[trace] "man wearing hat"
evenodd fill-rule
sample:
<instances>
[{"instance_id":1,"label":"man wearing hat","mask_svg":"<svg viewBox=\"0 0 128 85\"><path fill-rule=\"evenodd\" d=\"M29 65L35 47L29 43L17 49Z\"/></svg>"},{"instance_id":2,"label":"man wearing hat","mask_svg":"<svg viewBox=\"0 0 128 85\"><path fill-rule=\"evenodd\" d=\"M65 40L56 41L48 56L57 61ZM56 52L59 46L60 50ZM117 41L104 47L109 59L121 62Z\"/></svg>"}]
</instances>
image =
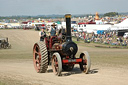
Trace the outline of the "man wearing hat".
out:
<instances>
[{"instance_id":1,"label":"man wearing hat","mask_svg":"<svg viewBox=\"0 0 128 85\"><path fill-rule=\"evenodd\" d=\"M45 27L41 28L41 32L39 32L40 40L40 41L44 41L44 39L46 36L46 32L43 30L46 28L43 28Z\"/></svg>"},{"instance_id":2,"label":"man wearing hat","mask_svg":"<svg viewBox=\"0 0 128 85\"><path fill-rule=\"evenodd\" d=\"M55 36L56 34L56 26L55 28L56 24L54 23L50 26L52 26L50 32L49 36L50 35L51 36Z\"/></svg>"}]
</instances>

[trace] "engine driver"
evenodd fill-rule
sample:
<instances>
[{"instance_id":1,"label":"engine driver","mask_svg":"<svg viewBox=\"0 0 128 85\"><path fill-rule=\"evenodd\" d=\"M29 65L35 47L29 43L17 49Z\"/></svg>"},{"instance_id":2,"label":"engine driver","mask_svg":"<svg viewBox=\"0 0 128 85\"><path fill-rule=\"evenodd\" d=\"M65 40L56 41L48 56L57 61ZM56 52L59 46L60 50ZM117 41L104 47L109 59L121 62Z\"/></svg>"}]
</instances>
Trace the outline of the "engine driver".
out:
<instances>
[{"instance_id":1,"label":"engine driver","mask_svg":"<svg viewBox=\"0 0 128 85\"><path fill-rule=\"evenodd\" d=\"M56 34L56 26L55 28L56 24L54 23L50 26L52 26L49 32L50 32L49 35L50 36L55 36Z\"/></svg>"}]
</instances>

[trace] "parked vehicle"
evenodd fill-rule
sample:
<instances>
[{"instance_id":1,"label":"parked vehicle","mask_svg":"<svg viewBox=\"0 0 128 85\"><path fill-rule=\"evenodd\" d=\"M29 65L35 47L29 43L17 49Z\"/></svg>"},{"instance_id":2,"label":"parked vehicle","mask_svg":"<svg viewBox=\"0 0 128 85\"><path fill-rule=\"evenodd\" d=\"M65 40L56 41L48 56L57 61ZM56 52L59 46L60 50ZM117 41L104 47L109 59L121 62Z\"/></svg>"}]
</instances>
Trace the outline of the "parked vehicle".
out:
<instances>
[{"instance_id":1,"label":"parked vehicle","mask_svg":"<svg viewBox=\"0 0 128 85\"><path fill-rule=\"evenodd\" d=\"M8 38L0 38L0 49L4 48L5 49L9 48L10 50L11 46L8 42Z\"/></svg>"},{"instance_id":2,"label":"parked vehicle","mask_svg":"<svg viewBox=\"0 0 128 85\"><path fill-rule=\"evenodd\" d=\"M124 33L123 37L126 38L128 38L128 32Z\"/></svg>"}]
</instances>

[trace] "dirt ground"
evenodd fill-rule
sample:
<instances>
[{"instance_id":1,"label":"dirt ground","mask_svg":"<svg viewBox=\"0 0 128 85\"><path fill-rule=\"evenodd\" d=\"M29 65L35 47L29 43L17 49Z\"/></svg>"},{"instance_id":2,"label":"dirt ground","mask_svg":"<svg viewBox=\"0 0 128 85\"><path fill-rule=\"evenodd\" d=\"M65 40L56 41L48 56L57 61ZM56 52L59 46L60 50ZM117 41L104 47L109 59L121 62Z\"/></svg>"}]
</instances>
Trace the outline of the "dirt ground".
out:
<instances>
[{"instance_id":1,"label":"dirt ground","mask_svg":"<svg viewBox=\"0 0 128 85\"><path fill-rule=\"evenodd\" d=\"M91 70L89 74L85 74L80 71L79 66L80 65L75 65L73 71L67 72L62 72L62 76L60 77L54 75L50 65L46 73L36 73L36 72L33 65L32 57L32 52L33 44L39 40L38 32L37 31L29 30L0 30L0 37L8 37L10 42L12 46L12 49L0 49L0 82L2 82L8 85L128 85L128 49L117 49L103 48L87 47L86 44L82 43L83 44L79 43L78 45L79 49L78 55L77 53L77 57L81 51L88 51L91 58Z\"/></svg>"}]
</instances>

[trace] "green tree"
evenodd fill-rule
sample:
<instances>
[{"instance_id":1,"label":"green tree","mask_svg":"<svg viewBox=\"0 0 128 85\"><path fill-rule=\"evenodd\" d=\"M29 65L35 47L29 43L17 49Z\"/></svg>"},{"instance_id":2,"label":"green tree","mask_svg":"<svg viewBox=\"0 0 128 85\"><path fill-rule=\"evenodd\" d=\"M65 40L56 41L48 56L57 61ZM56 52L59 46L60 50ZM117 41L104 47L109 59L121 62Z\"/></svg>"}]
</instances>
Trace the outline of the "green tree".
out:
<instances>
[{"instance_id":1,"label":"green tree","mask_svg":"<svg viewBox=\"0 0 128 85\"><path fill-rule=\"evenodd\" d=\"M108 12L110 13L105 13L104 16L113 17L119 14L116 12Z\"/></svg>"}]
</instances>

